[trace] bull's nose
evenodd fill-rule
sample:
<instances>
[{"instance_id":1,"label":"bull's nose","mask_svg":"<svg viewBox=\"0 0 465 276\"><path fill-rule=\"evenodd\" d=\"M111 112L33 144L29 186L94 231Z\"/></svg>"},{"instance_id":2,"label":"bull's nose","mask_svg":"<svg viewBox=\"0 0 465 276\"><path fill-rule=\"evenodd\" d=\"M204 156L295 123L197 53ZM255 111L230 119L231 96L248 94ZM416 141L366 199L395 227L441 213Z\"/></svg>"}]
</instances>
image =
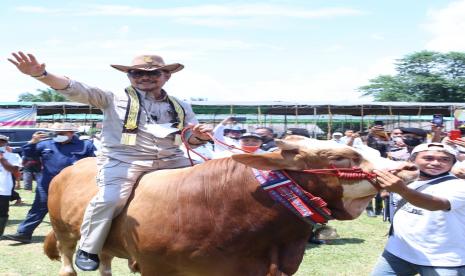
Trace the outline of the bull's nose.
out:
<instances>
[{"instance_id":1,"label":"bull's nose","mask_svg":"<svg viewBox=\"0 0 465 276\"><path fill-rule=\"evenodd\" d=\"M390 172L395 174L396 173L403 171L409 171L414 172L419 170L419 169L415 164L408 162L404 162L404 163L395 169L391 170L389 170Z\"/></svg>"},{"instance_id":2,"label":"bull's nose","mask_svg":"<svg viewBox=\"0 0 465 276\"><path fill-rule=\"evenodd\" d=\"M414 164L412 163L404 163L403 166L400 167L400 170L412 171L416 171L420 169Z\"/></svg>"}]
</instances>

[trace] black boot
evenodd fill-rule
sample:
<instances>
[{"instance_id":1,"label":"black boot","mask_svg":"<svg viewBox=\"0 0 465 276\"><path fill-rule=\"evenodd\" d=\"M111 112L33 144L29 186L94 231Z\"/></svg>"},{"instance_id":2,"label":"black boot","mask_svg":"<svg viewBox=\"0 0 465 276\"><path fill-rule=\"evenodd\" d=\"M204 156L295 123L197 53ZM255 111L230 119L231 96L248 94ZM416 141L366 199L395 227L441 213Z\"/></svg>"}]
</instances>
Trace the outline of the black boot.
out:
<instances>
[{"instance_id":1,"label":"black boot","mask_svg":"<svg viewBox=\"0 0 465 276\"><path fill-rule=\"evenodd\" d=\"M2 236L6 227L7 222L8 220L8 216L6 217L0 217L0 237Z\"/></svg>"},{"instance_id":2,"label":"black boot","mask_svg":"<svg viewBox=\"0 0 465 276\"><path fill-rule=\"evenodd\" d=\"M88 253L82 250L78 249L76 256L75 263L78 268L84 271L94 271L98 269L100 263L99 258L97 254Z\"/></svg>"},{"instance_id":3,"label":"black boot","mask_svg":"<svg viewBox=\"0 0 465 276\"><path fill-rule=\"evenodd\" d=\"M26 244L31 243L32 239L32 235L25 234L19 233L18 233L11 235L6 235L2 237L5 239L11 240Z\"/></svg>"}]
</instances>

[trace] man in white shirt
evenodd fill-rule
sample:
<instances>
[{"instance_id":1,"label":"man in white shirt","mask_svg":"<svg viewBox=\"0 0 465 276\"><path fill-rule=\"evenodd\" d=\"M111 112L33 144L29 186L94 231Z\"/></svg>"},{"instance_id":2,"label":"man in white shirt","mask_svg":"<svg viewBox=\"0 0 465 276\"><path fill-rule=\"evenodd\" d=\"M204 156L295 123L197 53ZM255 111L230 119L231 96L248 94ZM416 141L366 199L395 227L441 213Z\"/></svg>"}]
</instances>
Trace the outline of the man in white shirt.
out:
<instances>
[{"instance_id":1,"label":"man in white shirt","mask_svg":"<svg viewBox=\"0 0 465 276\"><path fill-rule=\"evenodd\" d=\"M391 192L396 193L394 199L395 209L392 220L392 226L387 244L372 273L377 276L384 275L440 275L465 275L465 181L457 178L449 173L455 162L456 152L449 146L439 143L426 143L415 147L412 152L411 159L418 167L421 173L418 180L408 185L390 172L374 171L378 176L378 182L381 187Z\"/></svg>"},{"instance_id":2,"label":"man in white shirt","mask_svg":"<svg viewBox=\"0 0 465 276\"><path fill-rule=\"evenodd\" d=\"M4 135L0 135L0 236L2 236L8 220L9 206L9 201L11 196L14 183L12 173L20 167L21 162L21 158L18 154L7 151L9 137Z\"/></svg>"},{"instance_id":3,"label":"man in white shirt","mask_svg":"<svg viewBox=\"0 0 465 276\"><path fill-rule=\"evenodd\" d=\"M352 130L349 129L344 132L344 134L345 136L340 139L341 142L349 146L352 146L358 148L362 147L364 145L363 142L360 137L359 133L357 133Z\"/></svg>"},{"instance_id":4,"label":"man in white shirt","mask_svg":"<svg viewBox=\"0 0 465 276\"><path fill-rule=\"evenodd\" d=\"M332 139L330 140L340 144L346 144L344 143L346 142L342 141L343 135L341 132L335 132L332 135Z\"/></svg>"},{"instance_id":5,"label":"man in white shirt","mask_svg":"<svg viewBox=\"0 0 465 276\"><path fill-rule=\"evenodd\" d=\"M255 133L243 133L239 139L238 146L234 146L234 147L227 150L220 151L213 154L213 158L216 159L229 157L234 154L243 153L250 153L257 154L267 152L260 148L263 142L262 138L259 134Z\"/></svg>"}]
</instances>

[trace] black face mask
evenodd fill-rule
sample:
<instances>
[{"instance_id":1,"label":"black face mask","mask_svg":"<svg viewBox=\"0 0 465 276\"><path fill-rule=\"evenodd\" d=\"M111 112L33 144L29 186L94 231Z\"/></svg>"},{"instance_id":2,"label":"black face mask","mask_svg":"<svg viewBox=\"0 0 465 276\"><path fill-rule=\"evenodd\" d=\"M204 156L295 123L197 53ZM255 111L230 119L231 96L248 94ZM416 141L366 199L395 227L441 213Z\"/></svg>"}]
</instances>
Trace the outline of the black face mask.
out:
<instances>
[{"instance_id":1,"label":"black face mask","mask_svg":"<svg viewBox=\"0 0 465 276\"><path fill-rule=\"evenodd\" d=\"M421 139L414 137L407 137L403 138L403 141L407 146L414 147L422 143L423 141L423 139Z\"/></svg>"},{"instance_id":2,"label":"black face mask","mask_svg":"<svg viewBox=\"0 0 465 276\"><path fill-rule=\"evenodd\" d=\"M449 171L445 172L441 174L436 175L432 175L422 171L420 171L420 176L422 176L426 178L431 179L441 177L449 174Z\"/></svg>"}]
</instances>

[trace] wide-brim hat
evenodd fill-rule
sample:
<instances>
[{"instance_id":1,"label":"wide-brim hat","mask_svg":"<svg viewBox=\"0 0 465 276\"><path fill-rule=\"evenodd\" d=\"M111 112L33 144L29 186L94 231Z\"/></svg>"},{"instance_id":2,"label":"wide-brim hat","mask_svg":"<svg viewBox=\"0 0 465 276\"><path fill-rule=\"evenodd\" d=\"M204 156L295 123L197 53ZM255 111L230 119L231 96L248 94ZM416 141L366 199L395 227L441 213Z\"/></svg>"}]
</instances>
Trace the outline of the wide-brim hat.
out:
<instances>
[{"instance_id":1,"label":"wide-brim hat","mask_svg":"<svg viewBox=\"0 0 465 276\"><path fill-rule=\"evenodd\" d=\"M78 127L71 123L61 123L55 122L50 128L52 131L57 132L62 132L69 131L76 132L78 131Z\"/></svg>"},{"instance_id":2,"label":"wide-brim hat","mask_svg":"<svg viewBox=\"0 0 465 276\"><path fill-rule=\"evenodd\" d=\"M155 70L165 70L171 73L177 72L183 69L185 66L179 63L166 64L161 56L155 55L140 55L135 57L132 61L131 65L127 66L123 65L116 65L112 64L110 66L118 70L126 73L132 70L154 71Z\"/></svg>"},{"instance_id":3,"label":"wide-brim hat","mask_svg":"<svg viewBox=\"0 0 465 276\"><path fill-rule=\"evenodd\" d=\"M9 141L9 137L5 135L0 134L0 140L2 140L8 142Z\"/></svg>"}]
</instances>

